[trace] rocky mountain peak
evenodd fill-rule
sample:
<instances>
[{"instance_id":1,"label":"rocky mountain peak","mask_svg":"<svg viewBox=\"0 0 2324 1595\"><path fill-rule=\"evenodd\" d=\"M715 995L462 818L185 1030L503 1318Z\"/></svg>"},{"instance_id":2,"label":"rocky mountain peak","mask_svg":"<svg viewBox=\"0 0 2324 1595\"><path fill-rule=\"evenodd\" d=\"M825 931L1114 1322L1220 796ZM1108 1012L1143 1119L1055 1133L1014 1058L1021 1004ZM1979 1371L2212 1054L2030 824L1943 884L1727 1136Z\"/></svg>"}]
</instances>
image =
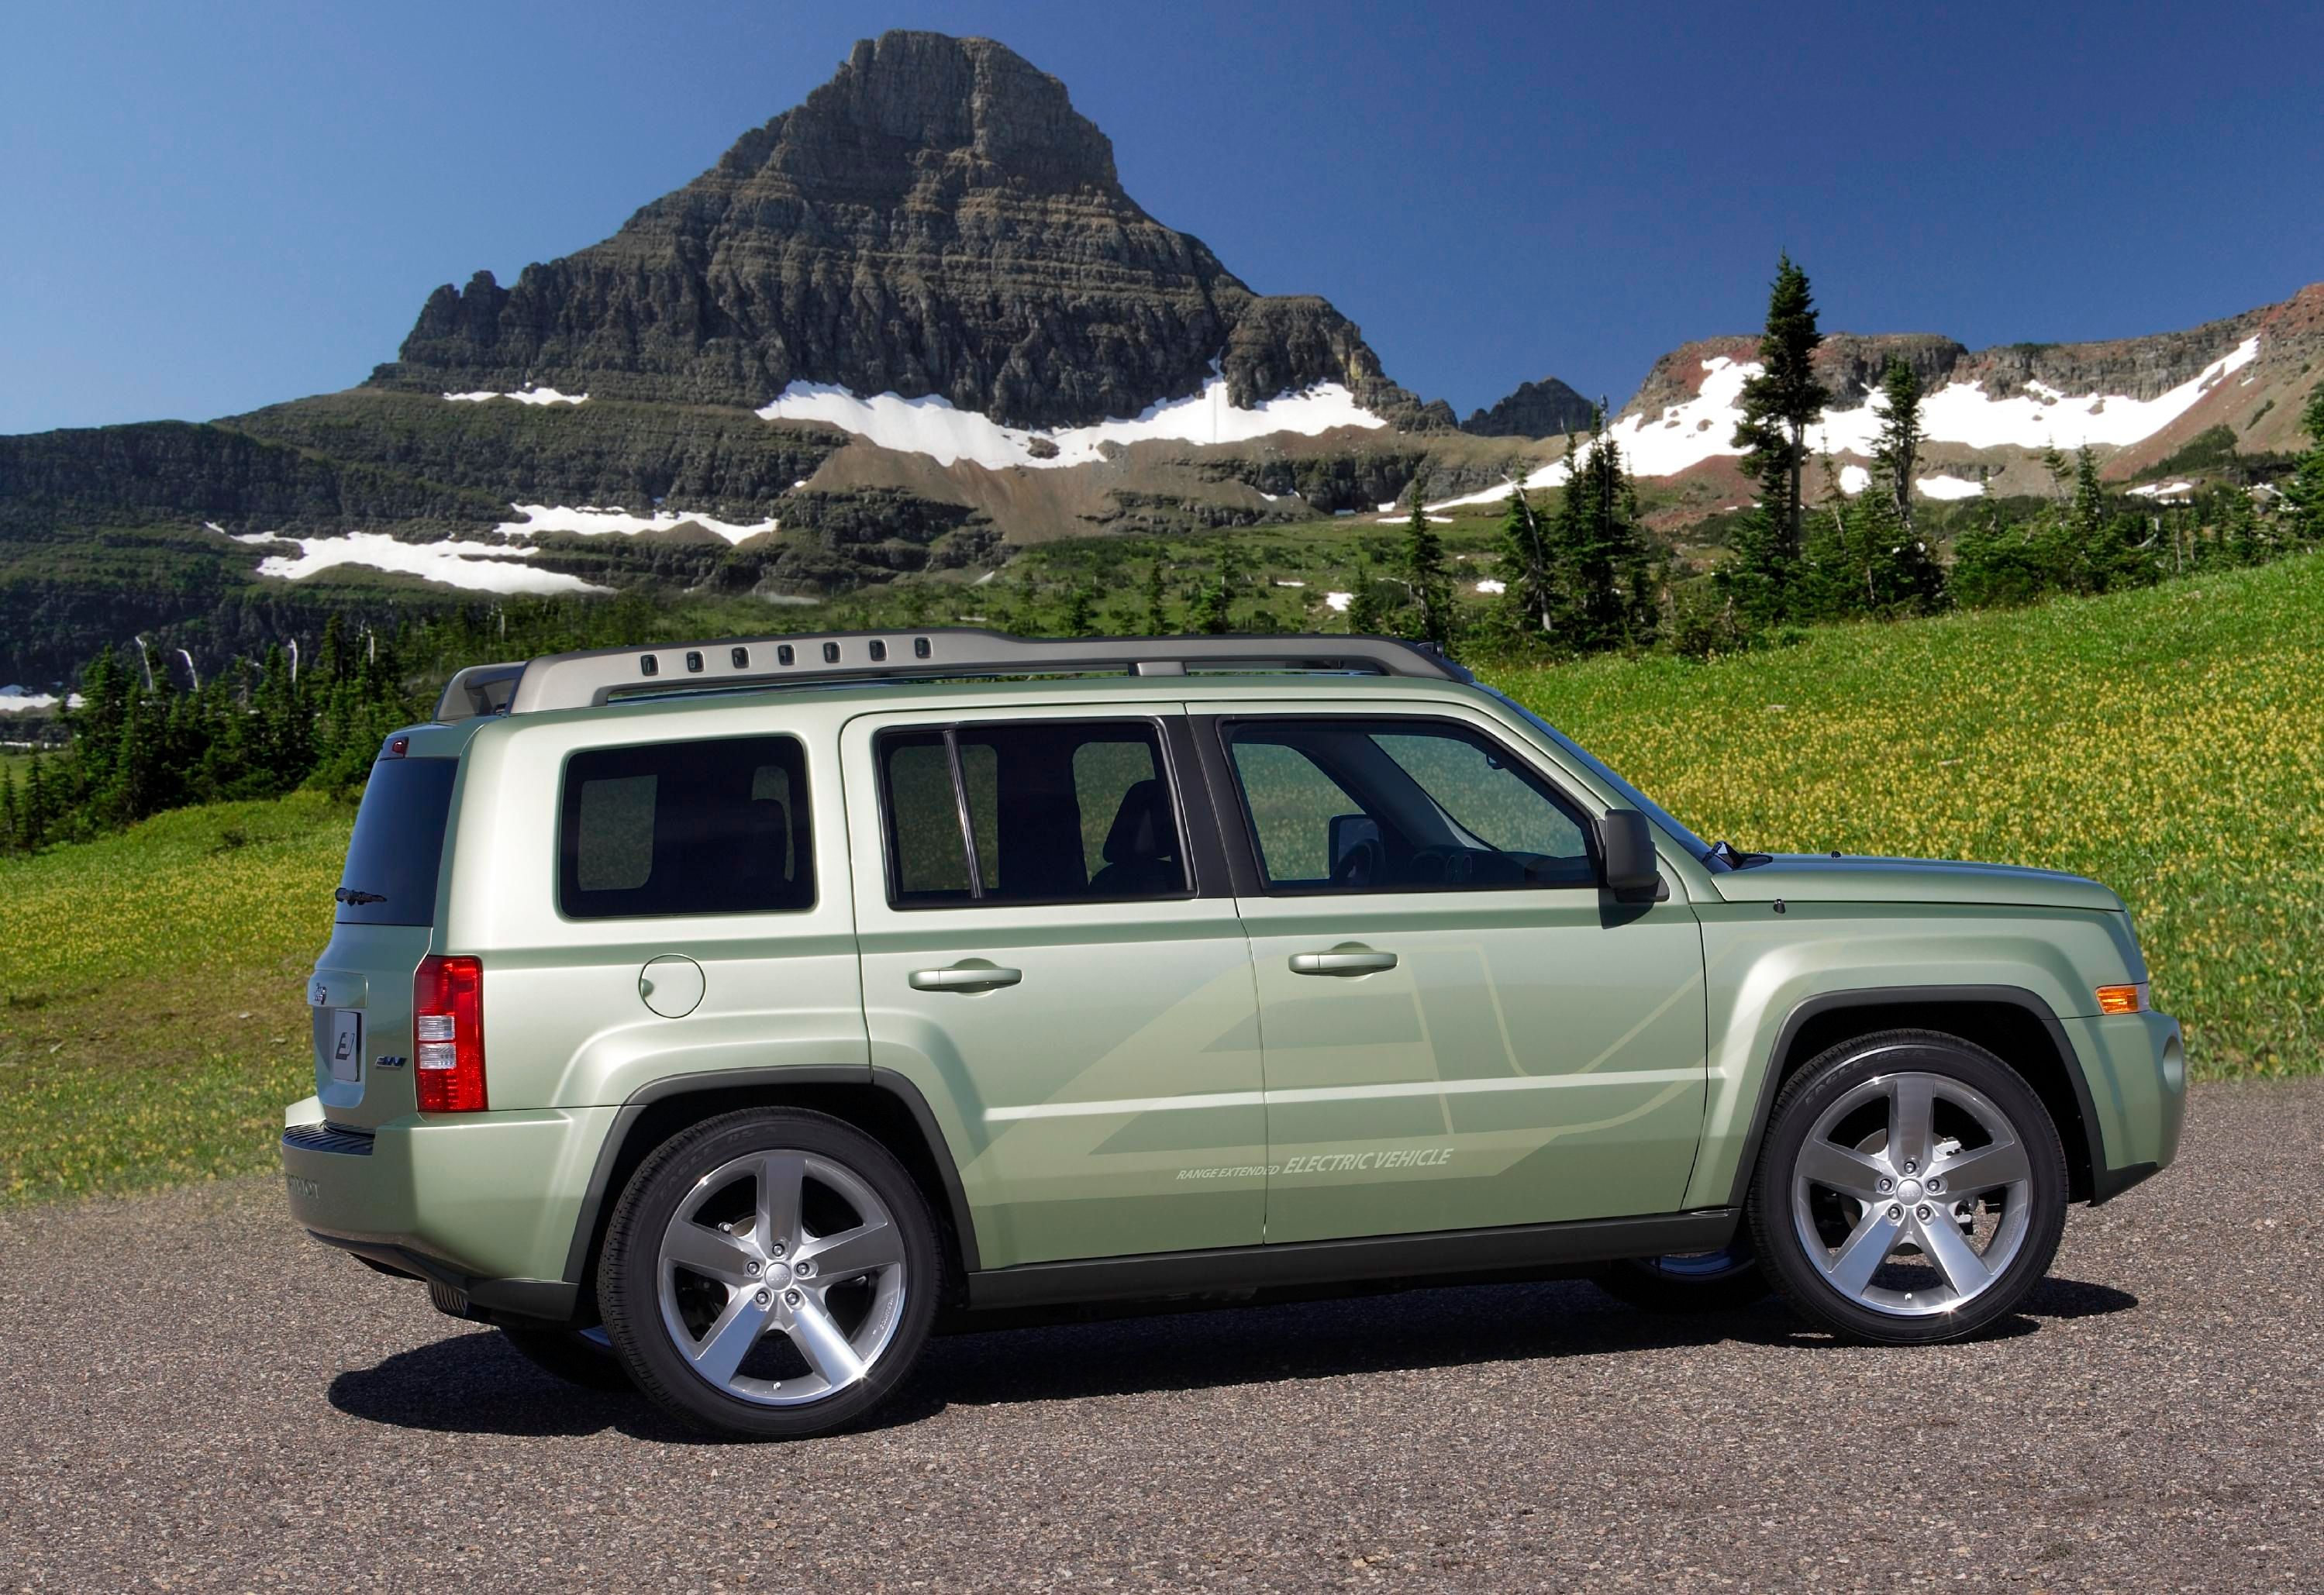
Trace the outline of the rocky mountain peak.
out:
<instances>
[{"instance_id":1,"label":"rocky mountain peak","mask_svg":"<svg viewBox=\"0 0 2324 1595\"><path fill-rule=\"evenodd\" d=\"M1488 409L1478 409L1461 426L1461 429L1475 436L1542 438L1574 432L1588 428L1592 411L1591 402L1563 381L1550 375L1536 382L1527 381Z\"/></svg>"},{"instance_id":2,"label":"rocky mountain peak","mask_svg":"<svg viewBox=\"0 0 2324 1595\"><path fill-rule=\"evenodd\" d=\"M1072 106L1064 84L992 40L899 31L859 42L832 80L811 93L804 103L741 138L720 161L719 171L743 178L775 171L793 184L866 183L905 192L926 176L946 175L969 182L1010 183L1058 193L1089 187L1121 198L1110 140Z\"/></svg>"},{"instance_id":3,"label":"rocky mountain peak","mask_svg":"<svg viewBox=\"0 0 2324 1595\"><path fill-rule=\"evenodd\" d=\"M505 391L530 383L596 396L761 407L796 381L839 384L860 395L937 396L1012 426L1074 425L1129 415L1198 391L1216 370L1240 405L1320 383L1342 383L1377 414L1423 429L1451 421L1388 383L1356 327L1319 298L1257 296L1200 242L1150 217L1120 189L1108 138L1073 106L1064 85L993 41L896 32L858 44L831 80L734 144L708 172L639 210L612 238L559 261L529 266L512 288L479 272L466 290L437 289L394 362L374 372L374 385L424 391Z\"/></svg>"}]
</instances>

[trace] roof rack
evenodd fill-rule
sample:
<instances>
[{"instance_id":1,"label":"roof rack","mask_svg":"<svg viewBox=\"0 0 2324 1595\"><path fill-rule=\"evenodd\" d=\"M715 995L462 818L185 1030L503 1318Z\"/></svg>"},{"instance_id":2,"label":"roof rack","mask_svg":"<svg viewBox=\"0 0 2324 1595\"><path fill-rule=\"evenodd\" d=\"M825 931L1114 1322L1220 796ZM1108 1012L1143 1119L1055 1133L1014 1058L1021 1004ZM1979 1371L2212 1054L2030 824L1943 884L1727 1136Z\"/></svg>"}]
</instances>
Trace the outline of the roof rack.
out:
<instances>
[{"instance_id":1,"label":"roof rack","mask_svg":"<svg viewBox=\"0 0 2324 1595\"><path fill-rule=\"evenodd\" d=\"M1370 636L1225 636L1026 639L978 628L937 628L896 632L851 632L586 650L549 656L526 662L473 666L456 673L443 693L436 716L442 722L596 705L632 697L781 685L1124 672L1140 676L1184 676L1191 671L1247 669L1367 674L1467 683L1474 678L1430 645Z\"/></svg>"}]
</instances>

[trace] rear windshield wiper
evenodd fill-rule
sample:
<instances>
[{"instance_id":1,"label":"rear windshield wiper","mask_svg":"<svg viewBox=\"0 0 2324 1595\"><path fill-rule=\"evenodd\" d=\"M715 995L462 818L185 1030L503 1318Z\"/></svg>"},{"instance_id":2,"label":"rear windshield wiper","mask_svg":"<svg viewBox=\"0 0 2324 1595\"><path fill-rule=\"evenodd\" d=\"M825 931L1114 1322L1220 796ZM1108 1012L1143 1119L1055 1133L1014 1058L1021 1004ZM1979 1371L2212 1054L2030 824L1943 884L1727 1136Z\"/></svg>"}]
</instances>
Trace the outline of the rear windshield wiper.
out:
<instances>
[{"instance_id":1,"label":"rear windshield wiper","mask_svg":"<svg viewBox=\"0 0 2324 1595\"><path fill-rule=\"evenodd\" d=\"M1739 851L1723 838L1713 844L1709 856L1730 869L1738 870L1773 862L1774 855L1770 853Z\"/></svg>"},{"instance_id":2,"label":"rear windshield wiper","mask_svg":"<svg viewBox=\"0 0 2324 1595\"><path fill-rule=\"evenodd\" d=\"M334 891L334 900L347 906L357 907L386 902L384 895L366 892L342 887Z\"/></svg>"}]
</instances>

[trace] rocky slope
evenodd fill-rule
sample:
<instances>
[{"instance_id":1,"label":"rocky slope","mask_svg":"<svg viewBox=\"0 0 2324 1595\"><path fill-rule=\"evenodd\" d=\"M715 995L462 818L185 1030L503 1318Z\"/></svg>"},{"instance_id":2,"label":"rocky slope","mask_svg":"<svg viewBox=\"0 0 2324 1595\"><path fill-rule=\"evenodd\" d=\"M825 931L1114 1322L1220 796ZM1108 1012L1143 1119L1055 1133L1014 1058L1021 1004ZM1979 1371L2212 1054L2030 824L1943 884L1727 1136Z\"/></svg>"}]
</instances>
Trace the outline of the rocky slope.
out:
<instances>
[{"instance_id":1,"label":"rocky slope","mask_svg":"<svg viewBox=\"0 0 2324 1595\"><path fill-rule=\"evenodd\" d=\"M1109 139L1072 106L1064 85L992 41L899 32L860 43L832 81L736 143L710 171L641 209L612 238L562 260L528 267L512 287L479 272L464 290L438 288L377 385L421 392L505 391L533 383L591 396L760 407L797 382L837 384L859 394L935 395L1011 427L1069 426L1122 417L1198 391L1216 363L1239 406L1322 383L1342 383L1377 413L1411 426L1443 423L1387 380L1357 327L1320 298L1255 295L1204 244L1148 217L1120 188Z\"/></svg>"}]
</instances>

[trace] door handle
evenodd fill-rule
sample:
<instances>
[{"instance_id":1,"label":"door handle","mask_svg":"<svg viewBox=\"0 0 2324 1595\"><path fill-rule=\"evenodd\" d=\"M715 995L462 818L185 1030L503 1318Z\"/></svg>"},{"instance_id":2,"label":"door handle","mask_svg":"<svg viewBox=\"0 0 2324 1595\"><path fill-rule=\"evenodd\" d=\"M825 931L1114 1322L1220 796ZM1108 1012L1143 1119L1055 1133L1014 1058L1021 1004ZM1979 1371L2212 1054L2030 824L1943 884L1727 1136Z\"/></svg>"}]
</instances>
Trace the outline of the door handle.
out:
<instances>
[{"instance_id":1,"label":"door handle","mask_svg":"<svg viewBox=\"0 0 2324 1595\"><path fill-rule=\"evenodd\" d=\"M1020 970L978 963L911 972L908 978L909 986L917 991L973 992L1014 985L1022 980Z\"/></svg>"},{"instance_id":2,"label":"door handle","mask_svg":"<svg viewBox=\"0 0 2324 1595\"><path fill-rule=\"evenodd\" d=\"M1309 975L1357 976L1394 969L1397 963L1397 954L1347 945L1326 952L1296 954L1289 958L1290 967L1294 973Z\"/></svg>"}]
</instances>

